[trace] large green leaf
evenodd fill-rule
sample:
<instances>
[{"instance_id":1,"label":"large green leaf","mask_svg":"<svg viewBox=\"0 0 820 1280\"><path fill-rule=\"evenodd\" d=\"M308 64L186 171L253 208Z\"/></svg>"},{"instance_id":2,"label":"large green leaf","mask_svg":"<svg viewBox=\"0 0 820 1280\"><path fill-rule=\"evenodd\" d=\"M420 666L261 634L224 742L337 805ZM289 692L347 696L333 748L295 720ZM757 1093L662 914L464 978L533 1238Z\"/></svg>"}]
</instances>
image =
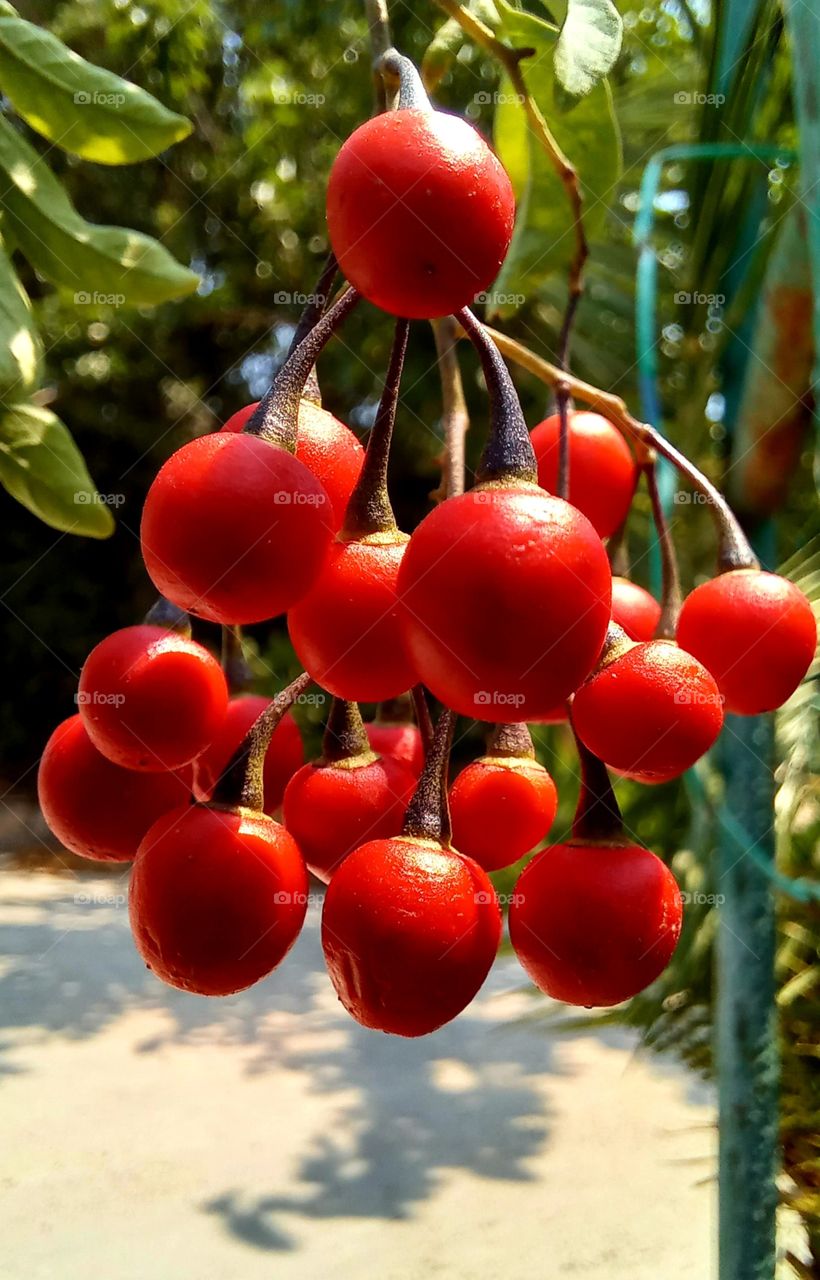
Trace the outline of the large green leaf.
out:
<instances>
[{"instance_id":1,"label":"large green leaf","mask_svg":"<svg viewBox=\"0 0 820 1280\"><path fill-rule=\"evenodd\" d=\"M32 392L38 384L40 362L42 349L28 299L4 247L0 243L0 401L18 401Z\"/></svg>"},{"instance_id":2,"label":"large green leaf","mask_svg":"<svg viewBox=\"0 0 820 1280\"><path fill-rule=\"evenodd\" d=\"M619 13L610 0L568 0L567 11L554 53L556 84L572 101L586 96L613 67L620 51L622 39L622 23Z\"/></svg>"},{"instance_id":3,"label":"large green leaf","mask_svg":"<svg viewBox=\"0 0 820 1280\"><path fill-rule=\"evenodd\" d=\"M519 204L512 246L494 288L498 311L508 311L519 297L530 296L551 273L567 270L576 246L569 200L551 161L530 130L524 108L506 77L501 84L494 124L495 147L513 182ZM614 194L621 171L621 144L608 83L604 79L569 111L555 110L555 72L552 55L558 30L550 24L512 7L503 0L497 0L507 42L516 47L532 47L536 53L521 64L527 88L542 112L558 144L578 170L584 205L584 226L588 238L602 222Z\"/></svg>"},{"instance_id":4,"label":"large green leaf","mask_svg":"<svg viewBox=\"0 0 820 1280\"><path fill-rule=\"evenodd\" d=\"M140 233L122 228L89 224L77 212L60 184L43 159L4 117L0 116L0 169L7 180L0 198L0 207L19 248L42 275L54 283L74 290L77 303L94 302L133 306L159 303L188 293L197 288L198 276L179 265L159 242Z\"/></svg>"},{"instance_id":5,"label":"large green leaf","mask_svg":"<svg viewBox=\"0 0 820 1280\"><path fill-rule=\"evenodd\" d=\"M108 71L85 61L50 33L18 17L9 17L0 12L0 88L31 127L60 147L87 160L110 165L130 163L154 156L191 133L191 125L185 118L166 109L148 93Z\"/></svg>"},{"instance_id":6,"label":"large green leaf","mask_svg":"<svg viewBox=\"0 0 820 1280\"><path fill-rule=\"evenodd\" d=\"M44 408L23 404L11 406L0 414L0 482L14 498L50 526L68 532L104 539L113 532L114 522L109 509L96 492L82 457L69 431L56 415Z\"/></svg>"}]
</instances>

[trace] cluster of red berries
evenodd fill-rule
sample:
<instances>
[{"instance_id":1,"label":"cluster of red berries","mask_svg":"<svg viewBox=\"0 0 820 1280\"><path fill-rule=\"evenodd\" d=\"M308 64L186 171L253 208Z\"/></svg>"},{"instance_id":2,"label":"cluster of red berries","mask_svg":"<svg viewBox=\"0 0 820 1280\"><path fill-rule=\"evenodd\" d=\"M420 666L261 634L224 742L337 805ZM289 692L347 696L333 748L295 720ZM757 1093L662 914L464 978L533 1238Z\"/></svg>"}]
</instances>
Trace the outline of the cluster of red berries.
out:
<instances>
[{"instance_id":1,"label":"cluster of red berries","mask_svg":"<svg viewBox=\"0 0 820 1280\"><path fill-rule=\"evenodd\" d=\"M676 778L712 747L728 710L748 715L777 707L795 690L815 654L816 628L809 602L791 583L760 570L751 556L691 592L680 613L676 639L658 634L662 606L640 587L612 573L605 543L625 522L642 469L620 430L596 413L554 414L528 433L506 366L467 304L494 279L509 244L515 207L508 177L474 128L421 102L410 64L395 58L403 83L398 109L365 123L343 146L330 175L327 215L335 257L352 286L306 330L263 400L235 414L219 431L182 446L163 466L146 496L141 533L144 561L177 626L134 626L106 637L89 656L80 678L79 713L56 729L42 757L39 794L47 821L66 846L89 858L134 860L129 907L137 948L155 974L178 988L209 995L233 993L269 974L291 947L305 918L309 870L327 884L321 932L329 973L344 1006L364 1025L407 1036L431 1032L462 1010L482 985L500 943L502 914L488 872L512 865L545 840L557 812L556 786L534 753L526 723L569 718L578 742L584 778L572 838L543 850L524 868L512 897L509 934L522 964L542 991L570 1003L608 1005L630 997L658 975L674 951L681 925L681 894L663 862L625 836L605 767L650 784ZM387 464L409 319L455 315L481 358L491 404L491 431L473 489L440 502L409 536L397 528L386 487ZM360 296L399 317L383 396L365 454L350 430L317 404L308 385L320 350ZM232 629L284 615L304 675L278 700L231 696L217 660L181 629L189 615ZM321 759L306 764L289 705L311 679L334 698ZM446 785L455 714L493 726L486 752ZM362 724L358 702L387 703L415 689L420 722ZM568 431L568 497L556 494L563 431ZM443 705L434 736L427 731L425 689Z\"/></svg>"}]
</instances>

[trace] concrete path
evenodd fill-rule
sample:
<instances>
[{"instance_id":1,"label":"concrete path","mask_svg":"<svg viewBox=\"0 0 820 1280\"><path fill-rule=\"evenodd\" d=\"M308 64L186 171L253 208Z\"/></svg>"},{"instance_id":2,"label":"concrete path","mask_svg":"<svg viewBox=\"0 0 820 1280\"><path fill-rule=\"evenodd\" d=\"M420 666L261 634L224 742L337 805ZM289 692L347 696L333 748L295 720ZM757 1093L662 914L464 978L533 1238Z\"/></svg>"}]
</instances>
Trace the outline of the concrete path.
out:
<instances>
[{"instance_id":1,"label":"concrete path","mask_svg":"<svg viewBox=\"0 0 820 1280\"><path fill-rule=\"evenodd\" d=\"M336 1280L476 1280L498 1275L508 1280L706 1280L714 1271L713 1106L704 1088L672 1064L634 1055L634 1038L621 1032L558 1036L541 1020L520 1021L546 1005L523 991L522 973L511 957L499 962L480 997L457 1021L425 1040L409 1042L362 1030L343 1014L323 971L315 903L304 933L282 969L259 987L227 1001L207 1001L163 988L143 968L129 938L123 883L112 876L77 877L14 871L0 874L0 1275L5 1280L311 1280L330 1275Z\"/></svg>"}]
</instances>

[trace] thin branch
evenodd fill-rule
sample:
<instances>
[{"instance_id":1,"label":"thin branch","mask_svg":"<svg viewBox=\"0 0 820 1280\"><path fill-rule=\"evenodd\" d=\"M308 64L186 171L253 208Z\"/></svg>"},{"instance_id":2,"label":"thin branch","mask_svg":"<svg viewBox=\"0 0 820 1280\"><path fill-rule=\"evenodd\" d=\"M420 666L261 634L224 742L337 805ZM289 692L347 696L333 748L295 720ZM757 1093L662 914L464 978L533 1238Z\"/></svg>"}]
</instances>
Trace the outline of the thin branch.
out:
<instances>
[{"instance_id":1,"label":"thin branch","mask_svg":"<svg viewBox=\"0 0 820 1280\"><path fill-rule=\"evenodd\" d=\"M442 463L442 478L440 487L433 496L436 501L464 493L465 484L465 439L469 426L469 417L457 355L457 326L453 317L448 316L431 322L435 338L442 393L442 417L445 447Z\"/></svg>"},{"instance_id":2,"label":"thin branch","mask_svg":"<svg viewBox=\"0 0 820 1280\"><path fill-rule=\"evenodd\" d=\"M682 600L678 562L669 524L661 500L658 488L656 463L653 456L642 463L641 468L646 480L651 502L653 518L660 550L662 573L662 611L654 635L656 639L674 640L681 608Z\"/></svg>"},{"instance_id":3,"label":"thin branch","mask_svg":"<svg viewBox=\"0 0 820 1280\"><path fill-rule=\"evenodd\" d=\"M387 95L383 76L378 68L381 58L392 47L387 0L365 0L365 8L368 25L376 110L375 115L387 110Z\"/></svg>"}]
</instances>

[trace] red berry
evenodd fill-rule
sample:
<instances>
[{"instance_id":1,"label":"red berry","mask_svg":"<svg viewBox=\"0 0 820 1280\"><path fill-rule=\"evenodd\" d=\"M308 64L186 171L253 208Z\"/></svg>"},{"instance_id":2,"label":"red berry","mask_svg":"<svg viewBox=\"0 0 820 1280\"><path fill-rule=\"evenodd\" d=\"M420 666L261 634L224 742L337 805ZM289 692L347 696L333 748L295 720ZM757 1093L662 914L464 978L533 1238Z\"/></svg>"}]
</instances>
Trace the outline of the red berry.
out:
<instances>
[{"instance_id":1,"label":"red berry","mask_svg":"<svg viewBox=\"0 0 820 1280\"><path fill-rule=\"evenodd\" d=\"M330 763L307 764L296 773L287 786L284 801L284 823L296 841L309 868L321 880L328 884L348 854L365 842L397 835L401 829L406 808L417 780L405 766L389 758L374 759L364 756L360 764L356 758Z\"/></svg>"},{"instance_id":2,"label":"red berry","mask_svg":"<svg viewBox=\"0 0 820 1280\"><path fill-rule=\"evenodd\" d=\"M459 311L495 279L509 247L515 215L514 194L505 170L476 130L463 119L440 112L405 109L376 116L359 127L345 142L332 167L327 192L327 219L331 242L343 274L367 299L388 312L408 318L431 318Z\"/></svg>"},{"instance_id":3,"label":"red berry","mask_svg":"<svg viewBox=\"0 0 820 1280\"><path fill-rule=\"evenodd\" d=\"M38 798L43 815L50 829L66 848L84 857L102 861L127 861L133 858L145 833L159 817L170 810L186 803L190 795L190 769L181 773L141 773L122 768L102 756L90 740L79 715L74 715L60 724L51 735L41 758L38 779Z\"/></svg>"},{"instance_id":4,"label":"red berry","mask_svg":"<svg viewBox=\"0 0 820 1280\"><path fill-rule=\"evenodd\" d=\"M723 720L722 699L714 679L699 662L672 642L660 640L634 644L594 672L575 694L572 705L572 721L577 734L586 747L608 765L643 782L661 782L677 776L694 764L713 744L721 730Z\"/></svg>"},{"instance_id":5,"label":"red berry","mask_svg":"<svg viewBox=\"0 0 820 1280\"><path fill-rule=\"evenodd\" d=\"M621 626L631 640L638 641L648 641L653 638L661 615L661 604L645 589L625 578L615 576L612 581L612 621Z\"/></svg>"},{"instance_id":6,"label":"red berry","mask_svg":"<svg viewBox=\"0 0 820 1280\"><path fill-rule=\"evenodd\" d=\"M289 635L300 662L318 684L335 696L354 701L382 701L399 695L415 682L415 672L402 644L396 583L408 540L407 535L397 533L334 543L315 586L288 614Z\"/></svg>"},{"instance_id":7,"label":"red berry","mask_svg":"<svg viewBox=\"0 0 820 1280\"><path fill-rule=\"evenodd\" d=\"M322 921L322 943L331 980L344 1007L362 1026L411 1037L429 1034L459 1014L475 996L488 974L500 942L501 914L491 882L477 863L433 841L401 836L363 844L345 859L327 889Z\"/></svg>"},{"instance_id":8,"label":"red berry","mask_svg":"<svg viewBox=\"0 0 820 1280\"><path fill-rule=\"evenodd\" d=\"M348 501L361 471L364 455L363 447L350 429L326 410L304 398L299 407L298 432L295 456L308 467L325 488L333 509L333 526L336 530L342 526ZM254 402L241 409L229 418L221 428L221 432L240 433L260 402Z\"/></svg>"},{"instance_id":9,"label":"red berry","mask_svg":"<svg viewBox=\"0 0 820 1280\"><path fill-rule=\"evenodd\" d=\"M601 537L608 537L620 526L628 512L637 482L637 470L630 450L620 431L605 418L594 412L571 412L569 416L569 501L585 514ZM537 456L539 484L553 494L557 488L560 421L559 414L553 414L536 426L530 435Z\"/></svg>"},{"instance_id":10,"label":"red berry","mask_svg":"<svg viewBox=\"0 0 820 1280\"><path fill-rule=\"evenodd\" d=\"M209 747L199 756L194 766L194 794L201 802L209 799L220 775L254 723L270 704L270 699L257 695L244 695L231 699L221 726ZM287 784L304 761L304 751L300 731L291 714L287 713L274 730L264 763L264 785L265 811L271 815L280 807Z\"/></svg>"},{"instance_id":11,"label":"red berry","mask_svg":"<svg viewBox=\"0 0 820 1280\"><path fill-rule=\"evenodd\" d=\"M376 721L364 724L370 746L377 754L394 759L405 765L416 778L420 776L424 763L424 748L420 732L415 724L408 722L393 723Z\"/></svg>"},{"instance_id":12,"label":"red berry","mask_svg":"<svg viewBox=\"0 0 820 1280\"><path fill-rule=\"evenodd\" d=\"M677 631L678 643L707 667L717 681L728 711L748 715L770 711L782 705L793 693L808 670L814 656L817 640L817 629L811 605L801 590L785 578L763 571L749 569L726 572L696 588L683 603Z\"/></svg>"},{"instance_id":13,"label":"red berry","mask_svg":"<svg viewBox=\"0 0 820 1280\"><path fill-rule=\"evenodd\" d=\"M288 953L305 921L308 885L306 869L294 841L282 826L264 814L199 805L170 812L153 825L142 841L133 867L129 895L129 915L137 949L156 976L173 987L203 995L228 995L247 988L271 972Z\"/></svg>"},{"instance_id":14,"label":"red berry","mask_svg":"<svg viewBox=\"0 0 820 1280\"><path fill-rule=\"evenodd\" d=\"M217 432L194 440L180 448L163 466L148 492L142 518L142 550L147 570L160 592L189 613L225 624L245 624L269 619L284 612L307 592L320 571L332 537L330 501L322 485L303 463L283 449L253 435Z\"/></svg>"},{"instance_id":15,"label":"red berry","mask_svg":"<svg viewBox=\"0 0 820 1280\"><path fill-rule=\"evenodd\" d=\"M83 723L93 744L109 759L125 768L150 771L175 770L194 760L214 738L224 718L228 697L226 682L220 665L204 647L177 633L158 626L138 625L115 631L100 642L88 656L80 676L78 702Z\"/></svg>"},{"instance_id":16,"label":"red berry","mask_svg":"<svg viewBox=\"0 0 820 1280\"><path fill-rule=\"evenodd\" d=\"M483 757L468 765L455 779L449 795L454 845L463 853L472 858L488 872L511 865L535 847L546 835L554 820L557 808L557 793L552 779L546 769L535 760L527 759Z\"/></svg>"},{"instance_id":17,"label":"red berry","mask_svg":"<svg viewBox=\"0 0 820 1280\"><path fill-rule=\"evenodd\" d=\"M496 722L538 721L578 687L598 658L609 621L612 577L601 541L585 517L568 504L529 485L512 488L478 488L442 503L423 520L410 539L399 575L403 636L419 678L443 704L462 714Z\"/></svg>"},{"instance_id":18,"label":"red berry","mask_svg":"<svg viewBox=\"0 0 820 1280\"><path fill-rule=\"evenodd\" d=\"M652 982L668 964L677 944L682 924L682 900L672 873L653 853L641 846L567 843L544 849L525 867L514 890L509 915L510 938L519 960L534 983L549 996L573 1005L611 1006L633 996Z\"/></svg>"}]
</instances>

